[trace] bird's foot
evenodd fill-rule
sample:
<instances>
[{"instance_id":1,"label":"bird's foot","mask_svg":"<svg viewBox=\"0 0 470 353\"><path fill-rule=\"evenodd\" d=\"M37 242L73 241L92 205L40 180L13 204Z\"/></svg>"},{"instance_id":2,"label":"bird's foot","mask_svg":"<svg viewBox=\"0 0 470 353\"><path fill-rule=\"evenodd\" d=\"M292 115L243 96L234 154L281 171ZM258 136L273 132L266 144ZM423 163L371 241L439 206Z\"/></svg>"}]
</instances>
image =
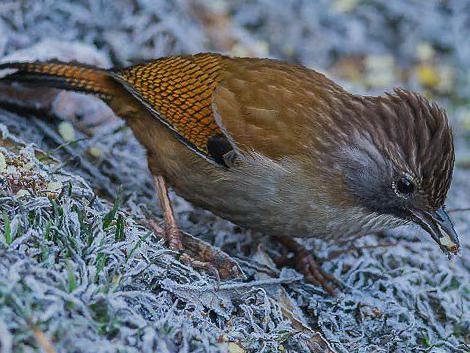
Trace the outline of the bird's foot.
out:
<instances>
[{"instance_id":1,"label":"bird's foot","mask_svg":"<svg viewBox=\"0 0 470 353\"><path fill-rule=\"evenodd\" d=\"M218 269L209 262L208 261L204 261L198 260L185 253L181 253L179 260L186 265L191 267L194 269L201 270L205 272L213 275L217 282L220 282L221 278L220 274Z\"/></svg>"},{"instance_id":2,"label":"bird's foot","mask_svg":"<svg viewBox=\"0 0 470 353\"><path fill-rule=\"evenodd\" d=\"M209 262L204 260L198 259L184 252L184 248L182 240L182 236L180 231L178 227L174 224L166 224L164 229L157 224L152 218L148 222L148 226L153 230L156 235L163 238L170 249L178 253L178 260L184 264L193 268L193 269L197 269L202 270L211 274L215 277L217 281L220 281L220 275L218 269Z\"/></svg>"},{"instance_id":3,"label":"bird's foot","mask_svg":"<svg viewBox=\"0 0 470 353\"><path fill-rule=\"evenodd\" d=\"M322 287L327 293L336 297L337 289L341 287L341 283L333 276L325 272L314 256L302 245L294 239L287 237L277 237L275 238L294 254L292 263L296 270L303 274L306 280L311 284ZM286 263L285 258L280 261L274 261L279 265L285 265Z\"/></svg>"},{"instance_id":4,"label":"bird's foot","mask_svg":"<svg viewBox=\"0 0 470 353\"><path fill-rule=\"evenodd\" d=\"M309 254L304 248L305 253L296 254L295 267L298 271L304 275L306 280L312 284L318 286L322 287L327 293L333 296L336 296L337 290L341 285L339 281L335 277L328 273L323 270L321 266L312 254Z\"/></svg>"},{"instance_id":5,"label":"bird's foot","mask_svg":"<svg viewBox=\"0 0 470 353\"><path fill-rule=\"evenodd\" d=\"M183 246L181 238L181 234L179 229L177 225L174 223L172 224L165 224L164 231L164 238L168 247L172 250L179 252L183 252Z\"/></svg>"}]
</instances>

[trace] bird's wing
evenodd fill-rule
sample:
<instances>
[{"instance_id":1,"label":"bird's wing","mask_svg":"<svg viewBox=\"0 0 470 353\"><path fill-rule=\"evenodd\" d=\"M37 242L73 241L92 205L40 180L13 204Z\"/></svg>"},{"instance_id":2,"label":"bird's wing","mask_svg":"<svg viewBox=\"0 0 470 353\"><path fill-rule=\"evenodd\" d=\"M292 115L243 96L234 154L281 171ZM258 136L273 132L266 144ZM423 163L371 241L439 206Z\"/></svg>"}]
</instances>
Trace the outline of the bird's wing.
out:
<instances>
[{"instance_id":1,"label":"bird's wing","mask_svg":"<svg viewBox=\"0 0 470 353\"><path fill-rule=\"evenodd\" d=\"M308 134L311 130L309 126L314 118L315 101L319 98L315 92L319 88L313 83L308 81L310 76L318 74L299 66L286 64L275 60L261 59L225 58L224 63L224 75L214 94L213 105L216 121L229 138L233 145L240 151L255 152L274 160L278 160L286 156L301 153L300 150L305 148L304 142L309 140Z\"/></svg>"},{"instance_id":2,"label":"bird's wing","mask_svg":"<svg viewBox=\"0 0 470 353\"><path fill-rule=\"evenodd\" d=\"M227 139L216 121L212 107L212 100L214 92L222 78L222 56L214 54L197 54L199 55L169 57L150 62L112 71L110 74L119 82L136 98L147 107L152 114L162 123L173 132L178 139L195 152L206 159L221 164L225 163L220 157L234 149Z\"/></svg>"},{"instance_id":3,"label":"bird's wing","mask_svg":"<svg viewBox=\"0 0 470 353\"><path fill-rule=\"evenodd\" d=\"M312 130L306 127L314 118L325 90L335 89L323 75L299 66L285 64L274 60L231 58L215 54L199 54L191 56L167 57L152 62L114 71L110 74L151 111L153 115L173 132L177 138L196 153L210 161L227 165L227 157L236 157L239 152L256 152L272 159L278 159L290 154L295 154L305 147L302 143L308 140L307 134ZM329 85L325 89L325 81Z\"/></svg>"}]
</instances>

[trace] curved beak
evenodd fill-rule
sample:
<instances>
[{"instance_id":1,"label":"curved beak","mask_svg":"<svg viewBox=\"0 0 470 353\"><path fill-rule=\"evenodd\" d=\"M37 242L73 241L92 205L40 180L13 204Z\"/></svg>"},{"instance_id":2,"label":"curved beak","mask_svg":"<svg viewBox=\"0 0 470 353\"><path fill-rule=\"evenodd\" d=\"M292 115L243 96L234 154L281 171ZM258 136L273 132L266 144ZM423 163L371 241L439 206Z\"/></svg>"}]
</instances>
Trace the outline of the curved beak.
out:
<instances>
[{"instance_id":1,"label":"curved beak","mask_svg":"<svg viewBox=\"0 0 470 353\"><path fill-rule=\"evenodd\" d=\"M413 221L421 226L426 231L427 231L440 247L446 254L458 254L460 246L458 236L450 219L443 207L442 207L434 211L411 210L413 217Z\"/></svg>"}]
</instances>

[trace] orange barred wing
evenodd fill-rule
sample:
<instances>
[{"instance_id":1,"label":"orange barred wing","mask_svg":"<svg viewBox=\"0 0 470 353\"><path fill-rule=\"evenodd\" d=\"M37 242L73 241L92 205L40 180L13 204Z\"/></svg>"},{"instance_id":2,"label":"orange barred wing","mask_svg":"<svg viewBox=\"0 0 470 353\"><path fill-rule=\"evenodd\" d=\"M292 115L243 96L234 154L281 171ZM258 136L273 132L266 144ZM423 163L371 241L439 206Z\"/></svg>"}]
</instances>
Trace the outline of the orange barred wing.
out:
<instances>
[{"instance_id":1,"label":"orange barred wing","mask_svg":"<svg viewBox=\"0 0 470 353\"><path fill-rule=\"evenodd\" d=\"M222 131L216 122L212 107L212 97L215 89L221 81L222 56L214 54L200 54L192 56L169 57L119 70L115 70L110 74L125 86L127 90L143 103L161 122L173 131L181 141L200 155L212 161L221 162L211 151L212 142L217 141L216 152L228 152L231 148ZM220 144L222 137L222 147Z\"/></svg>"}]
</instances>

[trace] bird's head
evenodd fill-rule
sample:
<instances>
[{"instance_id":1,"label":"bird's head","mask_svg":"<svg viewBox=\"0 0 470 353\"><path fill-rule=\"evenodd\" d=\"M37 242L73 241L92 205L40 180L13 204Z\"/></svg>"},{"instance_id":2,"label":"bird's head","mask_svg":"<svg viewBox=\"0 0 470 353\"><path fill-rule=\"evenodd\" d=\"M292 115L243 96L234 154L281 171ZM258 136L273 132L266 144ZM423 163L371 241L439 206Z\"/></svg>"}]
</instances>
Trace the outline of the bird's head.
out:
<instances>
[{"instance_id":1,"label":"bird's head","mask_svg":"<svg viewBox=\"0 0 470 353\"><path fill-rule=\"evenodd\" d=\"M445 210L444 202L451 182L454 163L454 151L452 134L445 112L422 96L418 94L402 90L395 90L393 94L388 94L378 97L358 97L348 100L341 111L342 117L336 125L342 131L335 166L341 171L346 191L355 203L375 214L392 217L398 223L416 223L429 233L445 253L457 253L459 249L459 240L451 221Z\"/></svg>"}]
</instances>

